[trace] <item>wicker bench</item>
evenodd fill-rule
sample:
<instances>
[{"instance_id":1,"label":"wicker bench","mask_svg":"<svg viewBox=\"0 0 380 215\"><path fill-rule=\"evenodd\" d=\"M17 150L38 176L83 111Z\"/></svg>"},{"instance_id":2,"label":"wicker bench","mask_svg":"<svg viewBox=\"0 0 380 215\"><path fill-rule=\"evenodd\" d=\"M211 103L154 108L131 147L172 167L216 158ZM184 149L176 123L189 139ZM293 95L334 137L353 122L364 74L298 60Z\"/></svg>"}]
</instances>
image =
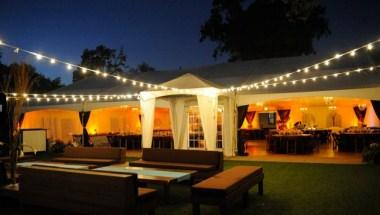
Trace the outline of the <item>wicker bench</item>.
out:
<instances>
[{"instance_id":1,"label":"wicker bench","mask_svg":"<svg viewBox=\"0 0 380 215\"><path fill-rule=\"evenodd\" d=\"M223 170L223 153L216 151L189 150L177 149L156 149L144 148L143 151L141 160L133 161L129 162L129 166L140 167L158 168L165 169L171 169L190 170L197 171L193 176L193 180L198 181L202 180L218 173Z\"/></svg>"},{"instance_id":2,"label":"wicker bench","mask_svg":"<svg viewBox=\"0 0 380 215\"><path fill-rule=\"evenodd\" d=\"M133 214L144 214L146 213L153 214L158 204L158 194L156 190L148 188L138 188L137 175L131 174L123 174L99 172L84 170L63 169L57 168L32 166L20 168L19 199L22 206L26 206L30 205L56 209L67 212L93 215L100 214L116 215Z\"/></svg>"},{"instance_id":3,"label":"wicker bench","mask_svg":"<svg viewBox=\"0 0 380 215\"><path fill-rule=\"evenodd\" d=\"M68 163L89 164L93 164L99 166L105 166L117 163L124 163L126 160L126 150L124 149L108 147L66 147L62 155L51 159L51 161L58 162Z\"/></svg>"},{"instance_id":4,"label":"wicker bench","mask_svg":"<svg viewBox=\"0 0 380 215\"><path fill-rule=\"evenodd\" d=\"M192 196L193 214L196 215L200 214L200 204L216 205L219 206L220 212L222 214L226 213L226 209L229 209L235 202L243 200L244 207L248 207L248 192L250 188L257 184L258 184L258 192L261 196L263 193L263 183L264 175L262 167L250 166L237 166L215 175L203 181L192 186Z\"/></svg>"}]
</instances>

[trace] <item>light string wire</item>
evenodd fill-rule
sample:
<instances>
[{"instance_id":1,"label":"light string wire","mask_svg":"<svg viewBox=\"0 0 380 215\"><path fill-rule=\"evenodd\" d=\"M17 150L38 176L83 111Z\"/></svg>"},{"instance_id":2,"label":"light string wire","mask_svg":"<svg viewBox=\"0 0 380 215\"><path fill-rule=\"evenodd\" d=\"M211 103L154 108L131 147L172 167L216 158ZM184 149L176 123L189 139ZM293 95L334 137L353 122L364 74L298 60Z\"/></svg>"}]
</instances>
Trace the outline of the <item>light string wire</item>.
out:
<instances>
[{"instance_id":1,"label":"light string wire","mask_svg":"<svg viewBox=\"0 0 380 215\"><path fill-rule=\"evenodd\" d=\"M375 44L380 43L380 39L379 39L340 54L338 53L334 56L308 66L302 68L292 72L284 73L281 75L268 79L250 84L243 84L237 87L233 87L218 89L222 92L240 91L245 90L250 90L254 88L259 89L262 85L265 89L269 86L277 86L279 82L286 86L288 82L295 83L299 81L305 82L308 80L312 80L314 81L322 77L322 78L326 79L328 77L336 75L336 77L343 73L350 74L351 72L355 72L355 70L345 72L326 75L315 76L310 78L306 78L294 80L284 81L283 82L284 78L290 78L294 74L303 72L307 74L313 69L317 71L321 66L329 66L333 60L338 60L342 57L349 55L352 57L356 56L358 51L364 49L371 51L374 47ZM67 69L72 70L73 66L74 67L81 69L84 73L88 71L94 72L96 75L102 74L103 77L112 77L123 82L131 81L133 86L139 85L140 87L144 87L158 89L171 90L178 91L178 88L169 88L165 86L157 85L135 80L111 74L97 70L90 69L64 61L58 60L54 58L43 55L35 52L20 48L16 46L7 44L0 40L0 46L4 46L15 50L16 54L20 51L30 54L35 56L38 61L44 58L50 60L51 65L57 62L67 65ZM370 67L361 69L358 70L368 70L371 68L376 68L379 66Z\"/></svg>"},{"instance_id":2,"label":"light string wire","mask_svg":"<svg viewBox=\"0 0 380 215\"><path fill-rule=\"evenodd\" d=\"M358 51L363 50L365 50L370 51L374 49L374 45L378 43L380 43L380 39L377 39L377 40L367 43L366 44L356 48L340 53L335 54L333 57L327 58L323 60L305 67L296 70L292 72L284 73L280 75L276 75L275 77L268 79L256 82L254 82L251 84L243 84L239 86L235 87L231 87L226 91L237 90L239 91L250 88L246 86L252 86L250 87L251 89L253 85L256 86L261 83L262 84L268 84L272 82L275 82L282 81L287 78L289 78L295 74L302 73L307 74L312 71L317 71L323 66L327 67L327 66L331 65L332 62L340 59L347 56L354 57L357 55Z\"/></svg>"},{"instance_id":3,"label":"light string wire","mask_svg":"<svg viewBox=\"0 0 380 215\"><path fill-rule=\"evenodd\" d=\"M77 95L73 94L69 95L63 94L35 94L37 93L32 94L22 93L23 94L17 93L4 93L7 97L7 99L23 99L27 101L47 102L47 103L52 101L61 102L70 102L97 101L104 100L102 101L113 100L126 100L135 99L133 98L139 99L140 95L136 93L134 94L111 94L103 95L105 94L99 95L101 94L95 95Z\"/></svg>"},{"instance_id":4,"label":"light string wire","mask_svg":"<svg viewBox=\"0 0 380 215\"><path fill-rule=\"evenodd\" d=\"M46 59L52 64L60 63L66 66L67 70L72 71L73 71L73 68L77 68L84 74L88 72L92 72L97 75L100 75L105 78L110 77L111 77L123 83L130 83L134 86L138 86L142 88L155 89L159 89L166 90L170 89L173 90L177 90L174 88L169 88L165 86L136 80L128 78L118 75L111 74L103 71L91 69L58 59L44 55L41 54L37 52L32 51L13 45L3 42L5 41L0 40L0 46L6 47L12 49L16 53L22 52L28 54L35 56L38 61L41 60Z\"/></svg>"},{"instance_id":5,"label":"light string wire","mask_svg":"<svg viewBox=\"0 0 380 215\"><path fill-rule=\"evenodd\" d=\"M377 68L380 68L380 64L375 66L354 69L341 72L338 72L330 74L324 74L306 78L294 79L284 81L280 82L268 83L261 83L255 84L252 86L244 86L243 88L239 88L235 89L238 91L255 89L266 88L270 86L275 87L279 85L287 86L288 85L295 85L298 83L302 83L304 84L311 80L311 81L315 82L319 80L326 80L330 77L338 78L342 77L346 77L349 76L354 73L360 73L366 71L372 72L373 71L378 71Z\"/></svg>"}]
</instances>

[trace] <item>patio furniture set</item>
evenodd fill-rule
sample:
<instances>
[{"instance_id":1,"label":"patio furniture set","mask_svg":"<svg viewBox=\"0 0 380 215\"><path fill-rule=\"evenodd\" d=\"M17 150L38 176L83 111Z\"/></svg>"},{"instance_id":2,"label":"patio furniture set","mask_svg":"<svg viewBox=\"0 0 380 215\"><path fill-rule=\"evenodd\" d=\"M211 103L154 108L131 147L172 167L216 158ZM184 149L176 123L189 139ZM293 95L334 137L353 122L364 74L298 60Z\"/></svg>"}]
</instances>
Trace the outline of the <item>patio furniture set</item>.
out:
<instances>
[{"instance_id":1,"label":"patio furniture set","mask_svg":"<svg viewBox=\"0 0 380 215\"><path fill-rule=\"evenodd\" d=\"M140 160L129 162L129 167L124 164L126 156L125 149L106 147L108 148L96 148L68 147L62 155L46 161L36 161L20 163L18 167L19 174L18 187L15 191L18 199L22 205L33 205L57 209L75 213L94 214L140 214L144 213L153 214L159 203L159 194L157 190L145 186L152 184L162 186L165 201L169 201L169 194L170 186L178 183L191 185L191 197L193 208L193 214L200 214L200 204L218 205L222 214L238 200L243 200L246 206L249 188L257 184L259 189L259 194L262 195L264 174L261 167L255 167L239 166L223 171L223 152L209 151L161 149L143 149L143 154Z\"/></svg>"}]
</instances>

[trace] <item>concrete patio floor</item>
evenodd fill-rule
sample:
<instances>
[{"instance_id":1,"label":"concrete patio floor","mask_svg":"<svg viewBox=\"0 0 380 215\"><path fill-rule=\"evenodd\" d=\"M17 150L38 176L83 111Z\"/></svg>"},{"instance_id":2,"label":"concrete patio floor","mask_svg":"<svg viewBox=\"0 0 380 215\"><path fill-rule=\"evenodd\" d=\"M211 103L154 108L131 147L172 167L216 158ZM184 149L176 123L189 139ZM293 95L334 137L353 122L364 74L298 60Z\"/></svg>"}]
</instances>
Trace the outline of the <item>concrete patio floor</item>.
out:
<instances>
[{"instance_id":1,"label":"concrete patio floor","mask_svg":"<svg viewBox=\"0 0 380 215\"><path fill-rule=\"evenodd\" d=\"M225 157L225 160L239 160L254 161L277 162L304 163L308 163L343 164L364 164L361 153L339 152L337 150L333 150L332 145L328 143L320 145L319 150L315 150L312 154L277 154L266 151L266 140L256 140L254 141L247 141L247 148L248 156L241 156ZM140 150L127 150L127 157L142 157L142 151Z\"/></svg>"}]
</instances>

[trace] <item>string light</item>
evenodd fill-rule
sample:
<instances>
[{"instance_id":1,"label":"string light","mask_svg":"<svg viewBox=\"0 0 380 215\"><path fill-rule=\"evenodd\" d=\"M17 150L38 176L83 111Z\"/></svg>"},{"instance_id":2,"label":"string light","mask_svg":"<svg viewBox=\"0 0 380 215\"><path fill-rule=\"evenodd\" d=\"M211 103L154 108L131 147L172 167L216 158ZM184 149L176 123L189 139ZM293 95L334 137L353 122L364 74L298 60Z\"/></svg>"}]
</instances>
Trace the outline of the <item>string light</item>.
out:
<instances>
[{"instance_id":1,"label":"string light","mask_svg":"<svg viewBox=\"0 0 380 215\"><path fill-rule=\"evenodd\" d=\"M347 51L345 52L335 54L334 56L315 63L311 65L296 69L294 72L289 72L272 78L268 80L268 79L264 81L266 85L270 83L268 82L274 83L272 82L276 82L281 78L279 77L284 77L289 78L292 74L297 73L301 73L302 71L306 74L307 74L312 70L310 69L319 70L322 65L327 67L328 66L334 61L336 61L342 58L342 57L349 56L353 57L357 55L359 50L365 50L369 51L373 49L374 49L374 45L380 43L380 39L374 41L361 46ZM262 81L261 80L261 85L263 85ZM260 80L259 82L256 83L260 83Z\"/></svg>"},{"instance_id":2,"label":"string light","mask_svg":"<svg viewBox=\"0 0 380 215\"><path fill-rule=\"evenodd\" d=\"M116 100L126 99L139 98L139 94L135 93L136 94L124 94L104 95L100 95L102 94L96 95L70 95L70 97L68 97L64 94L34 94L36 93L31 94L25 93L21 94L15 93L5 93L8 99L24 99L28 102L35 101L39 103L44 102L49 102L52 100L57 102L57 103L61 101L67 102L72 101L72 102L83 101L81 102L88 101L93 101L95 96L97 101L99 101L102 99L106 100L111 99L118 99Z\"/></svg>"},{"instance_id":3,"label":"string light","mask_svg":"<svg viewBox=\"0 0 380 215\"><path fill-rule=\"evenodd\" d=\"M296 85L298 81L299 82L302 82L303 84L307 83L308 80L310 80L314 82L318 81L318 79L322 79L327 80L329 76L330 77L333 77L338 78L344 75L346 76L350 76L353 73L360 73L363 71L374 71L376 67L377 68L380 68L380 65L376 65L378 66L374 66L363 68L359 68L352 70L325 75L316 76L307 78L291 80L289 81L293 84L291 85ZM278 82L270 83L265 83L265 82L263 83L253 85L256 86L256 89L259 89L261 85L262 86L265 88L268 88L269 86L276 87L278 84ZM287 82L282 82L282 85L286 86L287 84Z\"/></svg>"},{"instance_id":4,"label":"string light","mask_svg":"<svg viewBox=\"0 0 380 215\"><path fill-rule=\"evenodd\" d=\"M15 53L21 52L35 56L38 61L45 59L49 61L52 65L57 63L65 65L66 69L71 71L75 68L80 69L84 75L86 73L89 71L94 73L98 75L102 74L103 77L112 77L119 81L121 81L124 83L128 83L128 80L135 83L136 86L137 80L128 79L119 75L115 75L97 70L95 70L74 64L61 60L56 59L36 52L24 49L14 45L8 44L0 40L0 45L3 47L11 48ZM162 88L160 89L167 89L166 87L150 83L138 81L142 83L143 83L141 87L146 87L151 86L149 88L153 87L153 85L156 90L160 87Z\"/></svg>"},{"instance_id":5,"label":"string light","mask_svg":"<svg viewBox=\"0 0 380 215\"><path fill-rule=\"evenodd\" d=\"M40 54L35 54L37 60L41 60L42 59L42 55Z\"/></svg>"},{"instance_id":6,"label":"string light","mask_svg":"<svg viewBox=\"0 0 380 215\"><path fill-rule=\"evenodd\" d=\"M372 50L373 48L373 44L371 43L370 42L367 46L368 51L369 50Z\"/></svg>"}]
</instances>

